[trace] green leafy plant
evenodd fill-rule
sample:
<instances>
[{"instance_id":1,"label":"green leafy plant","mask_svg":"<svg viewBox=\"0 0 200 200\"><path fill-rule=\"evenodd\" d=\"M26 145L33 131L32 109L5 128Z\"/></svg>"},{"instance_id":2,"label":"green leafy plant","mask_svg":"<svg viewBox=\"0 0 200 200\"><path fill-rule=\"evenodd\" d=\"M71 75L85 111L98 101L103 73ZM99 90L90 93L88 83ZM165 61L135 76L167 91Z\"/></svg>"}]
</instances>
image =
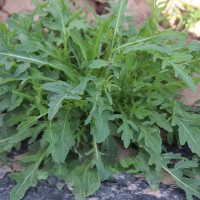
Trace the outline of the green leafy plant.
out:
<instances>
[{"instance_id":1,"label":"green leafy plant","mask_svg":"<svg viewBox=\"0 0 200 200\"><path fill-rule=\"evenodd\" d=\"M187 14L185 14L180 15L179 13L179 23L180 25L178 26L182 26L181 25L185 28L188 29L194 26L196 22L197 23L200 19L200 10L187 5L185 5L186 13Z\"/></svg>"},{"instance_id":2,"label":"green leafy plant","mask_svg":"<svg viewBox=\"0 0 200 200\"><path fill-rule=\"evenodd\" d=\"M152 15L139 30L133 25L132 18L124 15L127 0L123 0L116 4L112 3L108 15L98 16L94 13L94 21L89 21L81 8L71 13L70 2L66 0L51 0L43 3L35 2L37 6L36 11L30 14L18 14L7 20L8 27L0 22L0 107L1 115L0 153L2 159L14 148L18 151L21 147L21 142L25 140L28 144L28 151L21 160L23 167L21 172L9 175L18 183L13 189L10 196L12 200L22 199L29 187L36 186L38 180L46 178L50 175L54 175L65 180L68 185L72 186L75 199L80 200L91 195L99 189L101 181L108 179L114 173L122 171L144 174L151 188L155 190L159 188L163 170L170 174L181 188L185 191L188 200L195 196L200 198L200 181L195 177L199 170L200 142L200 115L180 103L178 92L186 86L195 91L198 78L192 78L193 73L199 74L199 57L200 44L195 41L189 44L185 42L186 34L170 30L159 31L157 27L158 19L164 5L157 6L155 0L150 5L152 9ZM177 148L182 148L186 144L194 154L193 158L189 159L178 154L168 152L164 145L165 142L177 144ZM136 155L117 160L118 144L120 140L125 148L130 148L131 144L136 144ZM39 20L34 20L35 15L39 15ZM175 160L174 166L168 164Z\"/></svg>"},{"instance_id":3,"label":"green leafy plant","mask_svg":"<svg viewBox=\"0 0 200 200\"><path fill-rule=\"evenodd\" d=\"M181 4L181 8L177 6L176 5L176 4L172 7L170 11L166 12L162 19L160 21L161 25L162 23L166 23L166 21L170 21L171 25L173 25L174 26L176 30L188 30L194 27L196 23L200 20L200 9L193 7L190 5L185 4Z\"/></svg>"}]
</instances>

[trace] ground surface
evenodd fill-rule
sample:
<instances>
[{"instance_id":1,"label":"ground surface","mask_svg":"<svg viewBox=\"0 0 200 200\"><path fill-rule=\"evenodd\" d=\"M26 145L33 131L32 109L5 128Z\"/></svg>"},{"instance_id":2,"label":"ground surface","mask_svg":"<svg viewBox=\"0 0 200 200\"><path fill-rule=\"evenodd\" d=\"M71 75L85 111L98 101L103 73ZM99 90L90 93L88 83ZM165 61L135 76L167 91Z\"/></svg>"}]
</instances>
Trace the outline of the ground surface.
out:
<instances>
[{"instance_id":1,"label":"ground surface","mask_svg":"<svg viewBox=\"0 0 200 200\"><path fill-rule=\"evenodd\" d=\"M161 184L160 190L155 192L151 191L148 185L144 179L133 175L125 174L120 174L114 182L108 181L102 183L100 190L90 197L87 198L87 200L184 200L185 198L184 192L178 188L174 185ZM74 200L72 193L64 183L56 177L52 176L45 180L40 181L37 186L28 190L23 200ZM9 194L12 188L15 184L15 181L11 180L7 175L3 177L5 178L0 179L0 200L9 200ZM62 189L59 190L57 187L58 184L63 185Z\"/></svg>"}]
</instances>

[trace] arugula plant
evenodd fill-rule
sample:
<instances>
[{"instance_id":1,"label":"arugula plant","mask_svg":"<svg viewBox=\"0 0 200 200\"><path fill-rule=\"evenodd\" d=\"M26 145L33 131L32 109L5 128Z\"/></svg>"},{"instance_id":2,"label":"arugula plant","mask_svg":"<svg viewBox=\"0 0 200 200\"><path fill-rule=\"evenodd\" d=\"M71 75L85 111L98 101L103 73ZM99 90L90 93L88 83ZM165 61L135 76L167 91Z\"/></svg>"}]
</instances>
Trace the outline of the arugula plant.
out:
<instances>
[{"instance_id":1,"label":"arugula plant","mask_svg":"<svg viewBox=\"0 0 200 200\"><path fill-rule=\"evenodd\" d=\"M184 6L187 13L186 15L182 14L178 9L177 12L177 21L179 21L178 26L180 28L184 28L188 30L191 28L193 28L195 25L200 19L200 10L187 5Z\"/></svg>"},{"instance_id":2,"label":"arugula plant","mask_svg":"<svg viewBox=\"0 0 200 200\"><path fill-rule=\"evenodd\" d=\"M175 16L174 25L176 26L176 30L181 30L185 29L188 30L194 27L196 23L200 20L200 9L190 6L192 5L182 4L183 8L182 9L178 8L174 7L176 8L172 9L173 11L173 16ZM168 21L172 20L172 15L168 14L166 14L163 18L164 21Z\"/></svg>"},{"instance_id":3,"label":"arugula plant","mask_svg":"<svg viewBox=\"0 0 200 200\"><path fill-rule=\"evenodd\" d=\"M19 150L24 139L28 144L28 151L21 161L23 166L21 173L14 173L10 175L17 183L10 195L11 200L17 200L22 199L28 188L36 186L38 180L46 178L50 175L54 175L65 180L68 185L72 187L76 199L80 200L91 195L100 188L101 181L108 179L114 173L121 171L126 171L130 173L142 173L153 190L159 189L163 170L170 174L181 188L185 191L187 199L191 200L193 196L200 198L200 181L196 178L199 171L200 141L200 115L180 103L178 92L186 86L195 91L198 78L192 78L193 73L200 74L199 65L200 46L198 42L186 43L186 34L170 30L158 31L158 20L164 5L158 7L155 0L150 5L152 9L152 15L139 30L133 24L132 18L124 15L126 0L111 4L108 15L98 16L91 10L94 16L94 21L87 20L87 15L80 9L71 12L70 2L66 0L51 0L42 3L35 1L37 7L34 13L28 14L18 14L7 20L8 27L0 22L0 108L1 114L0 155L2 160L13 148ZM163 145L167 142L181 148L186 144L194 154L191 160L179 154L169 152ZM137 147L136 155L124 158L117 162L118 145L117 140L121 140L125 148L129 148L133 144ZM35 15L39 15L39 20L34 20ZM174 165L168 165L172 161L176 161Z\"/></svg>"}]
</instances>

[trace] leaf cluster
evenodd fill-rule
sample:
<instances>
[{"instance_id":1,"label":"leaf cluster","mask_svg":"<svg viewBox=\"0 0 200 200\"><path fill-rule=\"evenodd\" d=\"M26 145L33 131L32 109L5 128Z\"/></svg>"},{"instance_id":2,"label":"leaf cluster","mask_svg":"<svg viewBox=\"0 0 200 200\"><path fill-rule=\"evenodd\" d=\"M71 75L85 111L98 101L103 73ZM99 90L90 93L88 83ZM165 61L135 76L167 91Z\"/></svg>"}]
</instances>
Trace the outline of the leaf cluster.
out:
<instances>
[{"instance_id":1,"label":"leaf cluster","mask_svg":"<svg viewBox=\"0 0 200 200\"><path fill-rule=\"evenodd\" d=\"M110 178L114 172L124 170L131 173L143 173L152 189L158 189L162 176L162 169L168 172L175 180L180 187L184 189L189 200L194 196L200 198L199 181L195 177L199 169L200 143L200 116L180 103L178 92L186 86L195 91L200 78L191 78L194 73L199 74L199 64L200 46L199 42L186 43L186 34L170 30L158 31L158 20L164 5L158 7L155 0L150 5L152 9L152 15L140 29L135 28L131 16L123 16L126 9L126 0L111 5L108 15L98 16L93 12L95 21L89 21L86 14L80 9L73 11L70 2L66 0L50 0L43 3L36 1L36 11L30 14L18 14L7 20L8 27L0 22L0 131L0 155L3 159L7 153L15 149L19 150L23 141L28 142L28 152L21 160L26 170L10 175L17 183L11 193L11 200L22 199L28 188L36 185L39 179L45 178L49 175L55 175L65 180L68 185L72 187L76 199L80 200L93 194L100 186L100 182ZM180 155L168 152L164 145L165 141L180 148L187 144L195 156L190 160ZM136 155L117 160L120 140L125 148L131 148L132 143L136 148ZM177 161L172 168L168 164L173 160ZM34 20L35 15L39 16L39 20Z\"/></svg>"},{"instance_id":2,"label":"leaf cluster","mask_svg":"<svg viewBox=\"0 0 200 200\"><path fill-rule=\"evenodd\" d=\"M178 6L175 5L171 8L170 13L173 13L173 16L172 14L166 13L161 21L161 22L165 23L166 21L166 20L170 22L171 21L176 28L176 30L189 30L196 26L195 25L200 19L200 9L196 8L191 5L186 4L182 3L184 4L181 3L181 7L180 5Z\"/></svg>"}]
</instances>

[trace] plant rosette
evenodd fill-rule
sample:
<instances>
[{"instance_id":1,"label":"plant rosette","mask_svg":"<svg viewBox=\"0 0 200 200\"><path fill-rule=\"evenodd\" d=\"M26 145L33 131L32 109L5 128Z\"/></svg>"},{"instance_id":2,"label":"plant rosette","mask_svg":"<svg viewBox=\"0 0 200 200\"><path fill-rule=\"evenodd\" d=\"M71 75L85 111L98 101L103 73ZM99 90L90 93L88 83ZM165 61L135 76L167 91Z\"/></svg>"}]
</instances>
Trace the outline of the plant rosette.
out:
<instances>
[{"instance_id":1,"label":"plant rosette","mask_svg":"<svg viewBox=\"0 0 200 200\"><path fill-rule=\"evenodd\" d=\"M200 182L197 175L199 171L200 141L200 115L189 109L180 102L178 92L186 86L195 91L200 78L192 78L192 74L200 74L199 67L200 44L196 41L186 43L186 34L170 30L158 31L158 21L160 14L164 8L164 4L158 6L155 0L151 0L152 16L138 29L133 24L132 17L123 15L126 10L126 0L116 3L110 2L111 6L108 14L101 16L96 15L90 8L95 20L87 21L87 15L80 8L71 13L70 2L66 0L50 0L46 2L34 1L37 9L31 14L16 14L7 20L7 26L0 22L0 123L0 156L2 160L13 148L17 150L21 149L21 142L26 140L28 144L28 152L21 159L22 171L10 175L17 183L10 193L10 200L17 200L22 199L28 189L35 186L39 180L53 174L64 180L72 188L76 199L80 200L91 195L100 188L101 181L107 179L116 172L125 171L131 173L143 173L151 188L155 190L159 188L163 169L167 172L185 192L188 200L195 196L200 198ZM167 151L163 144L166 140L170 144L174 144L181 149L186 143L194 155L191 159ZM134 155L120 159L116 158L119 147L117 141L121 141L126 150L133 144L136 148ZM172 161L176 161L173 166L167 165ZM36 14L40 19L34 21Z\"/></svg>"}]
</instances>

